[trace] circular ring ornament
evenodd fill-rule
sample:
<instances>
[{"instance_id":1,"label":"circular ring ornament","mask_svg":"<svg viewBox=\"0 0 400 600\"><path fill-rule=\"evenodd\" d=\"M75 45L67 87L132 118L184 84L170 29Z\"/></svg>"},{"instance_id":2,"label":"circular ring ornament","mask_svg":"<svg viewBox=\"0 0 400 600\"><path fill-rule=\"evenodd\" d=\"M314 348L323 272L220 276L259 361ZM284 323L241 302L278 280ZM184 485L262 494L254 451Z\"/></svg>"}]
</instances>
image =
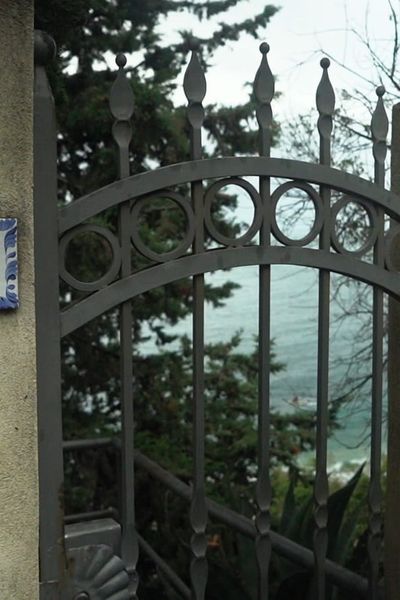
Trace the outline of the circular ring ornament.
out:
<instances>
[{"instance_id":1,"label":"circular ring ornament","mask_svg":"<svg viewBox=\"0 0 400 600\"><path fill-rule=\"evenodd\" d=\"M273 235L278 241L287 246L305 246L312 242L317 237L321 230L324 218L324 208L321 198L311 185L304 182L297 182L289 181L284 183L274 190L271 197L272 205L272 211L271 226ZM308 234L302 238L296 239L291 238L285 235L280 228L277 222L276 215L276 211L278 202L283 195L293 189L298 189L306 193L313 203L315 211L315 215L314 222Z\"/></svg>"},{"instance_id":2,"label":"circular ring ornament","mask_svg":"<svg viewBox=\"0 0 400 600\"><path fill-rule=\"evenodd\" d=\"M375 208L363 199L345 195L335 203L332 209L331 216L331 221L332 225L331 230L331 240L333 248L339 253L349 255L355 257L360 257L373 247L376 241L378 230L377 232L376 222L377 214ZM361 247L355 250L347 250L337 237L335 225L338 214L348 203L353 203L358 204L364 208L368 216L370 223L371 231L368 237Z\"/></svg>"},{"instance_id":3,"label":"circular ring ornament","mask_svg":"<svg viewBox=\"0 0 400 600\"><path fill-rule=\"evenodd\" d=\"M129 589L129 577L121 558L114 554L110 546L102 545L89 545L69 549L67 553L68 567L68 575L63 591L62 600L82 600L86 599L95 600L111 600L116 597L120 600L129 600L130 596Z\"/></svg>"},{"instance_id":4,"label":"circular ring ornament","mask_svg":"<svg viewBox=\"0 0 400 600\"><path fill-rule=\"evenodd\" d=\"M78 290L89 292L96 291L106 286L114 280L120 270L121 260L121 251L118 239L108 230L100 226L89 224L84 224L73 229L65 234L60 241L60 262L59 269L61 278L69 285ZM65 255L69 242L82 233L94 233L106 239L110 246L112 251L112 262L107 272L101 277L94 281L86 282L79 280L66 270L65 263Z\"/></svg>"},{"instance_id":5,"label":"circular ring ornament","mask_svg":"<svg viewBox=\"0 0 400 600\"><path fill-rule=\"evenodd\" d=\"M388 270L399 273L400 269L400 256L399 252L400 248L400 223L395 223L397 224L391 226L388 232L385 236L384 243L385 260L385 264Z\"/></svg>"},{"instance_id":6,"label":"circular ring ornament","mask_svg":"<svg viewBox=\"0 0 400 600\"><path fill-rule=\"evenodd\" d=\"M131 226L132 230L131 237L133 243L137 250L144 256L156 262L166 262L178 258L184 254L193 242L195 231L195 221L192 209L188 201L179 194L172 191L166 190L157 195L153 194L152 195L143 197L136 201L131 211ZM175 249L164 253L158 253L147 247L141 238L138 226L139 220L139 214L142 209L150 200L156 198L163 198L170 199L178 204L185 214L187 222L186 227L186 231L184 237Z\"/></svg>"},{"instance_id":7,"label":"circular ring ornament","mask_svg":"<svg viewBox=\"0 0 400 600\"><path fill-rule=\"evenodd\" d=\"M210 235L217 241L223 245L228 246L241 246L251 241L261 227L263 215L262 214L262 204L260 196L254 186L245 180L235 177L221 179L211 185L208 189L205 196L205 225ZM244 234L237 238L231 238L220 233L216 228L213 222L211 214L211 207L214 199L219 190L228 185L235 185L241 188L247 192L254 206L254 215L253 220L249 228Z\"/></svg>"}]
</instances>

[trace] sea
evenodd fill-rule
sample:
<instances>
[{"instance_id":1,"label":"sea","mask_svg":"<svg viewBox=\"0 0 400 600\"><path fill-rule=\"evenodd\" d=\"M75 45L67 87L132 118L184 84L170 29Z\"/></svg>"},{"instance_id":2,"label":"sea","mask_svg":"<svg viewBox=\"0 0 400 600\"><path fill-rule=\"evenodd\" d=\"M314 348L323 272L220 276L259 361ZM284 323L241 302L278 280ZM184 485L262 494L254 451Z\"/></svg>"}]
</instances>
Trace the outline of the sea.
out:
<instances>
[{"instance_id":1,"label":"sea","mask_svg":"<svg viewBox=\"0 0 400 600\"><path fill-rule=\"evenodd\" d=\"M372 302L372 289L365 284L357 283L343 276L331 273L331 301L329 376L329 401L333 402L345 395L349 396L339 412L340 428L328 439L328 463L330 472L351 474L360 463L369 461L370 447L371 382L368 376L371 371L370 345L372 338L372 318L369 308ZM315 412L317 389L318 293L318 269L274 264L271 268L271 336L274 342L273 350L277 360L285 366L284 370L272 375L270 385L271 410L286 412L301 411ZM246 353L254 351L258 325L258 301L259 267L248 266L206 274L205 283L218 286L230 281L239 285L222 306L216 308L207 302L205 309L205 343L227 341L238 331L241 336L240 351ZM235 215L227 212L226 216L231 222L235 217L245 231L252 218L252 205L240 194ZM310 225L310 218L304 210L301 219L292 221L284 216L292 237L301 237ZM171 334L191 336L192 318L188 317L165 330ZM304 454L299 457L301 464L312 467L314 455ZM142 348L143 353L156 351L151 336ZM287 198L281 207L284 213L288 206L293 207L293 198ZM386 432L383 422L383 455L385 454ZM368 381L359 389L358 384L364 379ZM386 403L386 393L384 389L384 403Z\"/></svg>"}]
</instances>

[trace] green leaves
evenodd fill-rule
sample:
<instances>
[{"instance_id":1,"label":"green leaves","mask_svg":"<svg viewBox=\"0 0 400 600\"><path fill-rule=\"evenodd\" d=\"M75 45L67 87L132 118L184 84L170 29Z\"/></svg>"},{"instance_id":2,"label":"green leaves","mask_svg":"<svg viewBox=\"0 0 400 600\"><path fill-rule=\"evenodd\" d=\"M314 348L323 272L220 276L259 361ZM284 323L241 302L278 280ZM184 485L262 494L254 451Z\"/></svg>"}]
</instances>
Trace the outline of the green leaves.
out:
<instances>
[{"instance_id":1,"label":"green leaves","mask_svg":"<svg viewBox=\"0 0 400 600\"><path fill-rule=\"evenodd\" d=\"M365 502L365 498L353 498L365 465L363 463L350 480L331 494L328 500L328 543L327 558L344 565L350 557L350 551L354 542L357 529L360 525L360 511ZM283 506L279 529L280 533L305 547L312 549L314 525L313 512L313 496L311 492L300 502L296 494L297 479L295 473L292 473ZM303 599L307 591L311 578L311 574L299 570L285 561L280 561L281 581L277 595L277 600L283 600L288 597ZM328 588L328 600L333 597L334 589Z\"/></svg>"}]
</instances>

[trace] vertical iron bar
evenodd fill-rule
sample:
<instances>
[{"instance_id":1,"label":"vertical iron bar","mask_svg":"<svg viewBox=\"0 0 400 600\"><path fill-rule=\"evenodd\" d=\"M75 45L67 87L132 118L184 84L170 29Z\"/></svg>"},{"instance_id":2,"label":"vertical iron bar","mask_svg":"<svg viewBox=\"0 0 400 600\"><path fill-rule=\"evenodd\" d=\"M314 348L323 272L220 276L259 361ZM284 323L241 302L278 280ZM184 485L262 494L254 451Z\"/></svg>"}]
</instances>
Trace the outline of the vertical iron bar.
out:
<instances>
[{"instance_id":1,"label":"vertical iron bar","mask_svg":"<svg viewBox=\"0 0 400 600\"><path fill-rule=\"evenodd\" d=\"M319 275L318 326L317 399L316 444L316 473L314 487L314 519L315 523L314 538L314 551L315 569L312 590L313 597L319 600L325 600L326 594L326 579L325 566L328 541L327 529L328 513L327 506L329 491L327 468L328 406L329 382L329 340L330 318L330 272L326 270L320 270ZM328 69L330 62L327 58L323 58L320 63L323 70L322 77L317 89L316 102L319 115L318 122L318 129L320 137L320 163L324 165L331 165L331 145L332 117L334 110L335 98L328 74ZM324 224L320 234L320 249L326 252L330 252L330 189L321 185L320 192L323 204L324 216Z\"/></svg>"},{"instance_id":2,"label":"vertical iron bar","mask_svg":"<svg viewBox=\"0 0 400 600\"><path fill-rule=\"evenodd\" d=\"M369 600L377 600L379 592L379 569L381 548L382 511L381 466L382 420L383 356L383 291L374 285L373 292L373 346L372 369L372 390L370 480L368 496L369 512L369 528L368 545L369 567ZM383 188L385 176L386 139L388 128L388 121L382 98L385 91L383 86L379 86L376 91L378 98L377 105L371 119L371 130L373 141L374 171L374 179L376 184ZM374 264L384 269L384 211L377 206L377 239L374 249Z\"/></svg>"},{"instance_id":3,"label":"vertical iron bar","mask_svg":"<svg viewBox=\"0 0 400 600\"><path fill-rule=\"evenodd\" d=\"M255 522L257 534L255 543L258 572L258 600L268 600L269 592L269 568L271 556L270 520L271 486L269 469L270 463L270 304L271 271L270 265L261 265L259 269L259 343L258 351L259 363L258 388L258 476L256 488L256 497L257 513ZM272 116L271 103L274 93L274 79L268 64L267 55L269 48L268 43L262 43L259 48L262 55L261 62L254 81L254 93L257 106L256 113L259 129L259 152L260 156L270 157ZM267 247L270 243L271 205L269 177L260 177L260 194L263 205L263 223L260 233L260 245Z\"/></svg>"},{"instance_id":4,"label":"vertical iron bar","mask_svg":"<svg viewBox=\"0 0 400 600\"><path fill-rule=\"evenodd\" d=\"M388 302L388 368L387 455L384 536L384 562L385 596L386 600L397 600L398 592L400 588L400 537L397 529L400 486L400 374L399 366L400 362L400 302L393 297L389 297ZM396 103L392 108L391 131L391 158L390 162L391 184L391 191L400 196L400 104ZM395 258L395 264L398 269L400 254L400 236L396 235L389 254ZM394 232L398 222L391 218L390 228Z\"/></svg>"},{"instance_id":5,"label":"vertical iron bar","mask_svg":"<svg viewBox=\"0 0 400 600\"><path fill-rule=\"evenodd\" d=\"M136 568L139 550L138 539L135 526L134 446L133 372L132 367L132 311L131 302L129 299L120 306L120 365L121 387L121 416L122 420L121 469L122 494L121 503L122 534L121 553L130 577L130 592L133 598L137 597L138 578ZM122 179L129 176L129 146L132 135L130 119L133 113L134 103L132 90L125 73L126 57L122 54L117 54L116 63L119 68L117 76L110 93L110 109L116 120L112 129L113 136L119 151L119 178ZM122 260L120 273L122 278L128 277L131 273L130 212L130 201L122 203L119 210L119 232Z\"/></svg>"},{"instance_id":6,"label":"vertical iron bar","mask_svg":"<svg viewBox=\"0 0 400 600\"><path fill-rule=\"evenodd\" d=\"M63 516L63 487L64 483L62 437L61 368L59 304L57 182L56 120L53 96L47 79L45 67L55 56L55 43L46 33L35 31L34 137L34 207L36 308L38 420L40 512L40 564L41 596L54 600L59 597L58 583L62 581L65 563Z\"/></svg>"},{"instance_id":7,"label":"vertical iron bar","mask_svg":"<svg viewBox=\"0 0 400 600\"><path fill-rule=\"evenodd\" d=\"M206 553L207 547L206 527L207 523L207 510L205 496L205 439L204 374L204 274L193 276L193 449L194 453L193 476L193 494L190 511L190 520L193 533L191 540L191 550L192 556L190 572L191 580L191 594L193 600L204 600L208 573ZM187 117L190 128L191 159L196 160L202 157L201 129L204 118L204 110L202 104L206 91L206 80L197 53L198 46L197 42L193 40L191 58L184 77L184 91L188 101ZM193 248L194 253L204 252L204 225L203 186L201 180L191 184L191 192L196 222L195 229L195 238Z\"/></svg>"}]
</instances>

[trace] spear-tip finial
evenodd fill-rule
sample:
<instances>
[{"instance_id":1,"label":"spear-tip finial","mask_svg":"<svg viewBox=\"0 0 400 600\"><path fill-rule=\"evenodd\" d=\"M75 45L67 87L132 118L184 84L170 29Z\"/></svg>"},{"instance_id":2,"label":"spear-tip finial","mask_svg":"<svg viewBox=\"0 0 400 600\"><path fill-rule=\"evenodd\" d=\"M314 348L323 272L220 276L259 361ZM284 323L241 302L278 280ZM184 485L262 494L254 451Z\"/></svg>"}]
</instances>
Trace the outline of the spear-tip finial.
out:
<instances>
[{"instance_id":1,"label":"spear-tip finial","mask_svg":"<svg viewBox=\"0 0 400 600\"><path fill-rule=\"evenodd\" d=\"M329 58L325 57L323 57L320 62L320 66L325 70L329 68L331 63L330 62Z\"/></svg>"},{"instance_id":2,"label":"spear-tip finial","mask_svg":"<svg viewBox=\"0 0 400 600\"><path fill-rule=\"evenodd\" d=\"M383 101L383 97L385 93L385 89L383 85L381 85L376 88L377 102L371 118L371 131L373 143L373 157L374 155L376 169L375 174L375 179L377 183L384 183L384 165L387 152L386 140L388 132L389 124L388 118Z\"/></svg>"},{"instance_id":3,"label":"spear-tip finial","mask_svg":"<svg viewBox=\"0 0 400 600\"><path fill-rule=\"evenodd\" d=\"M126 55L122 53L118 53L116 56L115 61L117 66L121 69L122 69L126 66L127 60Z\"/></svg>"},{"instance_id":4,"label":"spear-tip finial","mask_svg":"<svg viewBox=\"0 0 400 600\"><path fill-rule=\"evenodd\" d=\"M386 92L386 90L384 86L383 85L379 85L376 89L376 94L379 98L383 97Z\"/></svg>"},{"instance_id":5,"label":"spear-tip finial","mask_svg":"<svg viewBox=\"0 0 400 600\"><path fill-rule=\"evenodd\" d=\"M56 45L54 40L49 34L44 31L40 30L35 30L34 35L34 52L35 64L42 66L45 66L49 63L55 58L56 54Z\"/></svg>"},{"instance_id":6,"label":"spear-tip finial","mask_svg":"<svg viewBox=\"0 0 400 600\"><path fill-rule=\"evenodd\" d=\"M188 42L188 46L189 50L193 52L197 52L200 48L200 40L194 36L193 36L189 38Z\"/></svg>"},{"instance_id":7,"label":"spear-tip finial","mask_svg":"<svg viewBox=\"0 0 400 600\"><path fill-rule=\"evenodd\" d=\"M256 73L253 86L254 96L256 103L256 115L260 133L259 140L259 150L261 155L268 156L270 152L272 116L271 102L273 98L275 89L275 84L273 75L269 66L267 55L270 49L268 42L262 42L259 47L262 56L261 61Z\"/></svg>"},{"instance_id":8,"label":"spear-tip finial","mask_svg":"<svg viewBox=\"0 0 400 600\"><path fill-rule=\"evenodd\" d=\"M316 93L316 103L318 112L322 115L330 117L333 115L335 106L335 94L329 77L328 70L331 64L329 58L323 57L320 62L320 65L323 71Z\"/></svg>"},{"instance_id":9,"label":"spear-tip finial","mask_svg":"<svg viewBox=\"0 0 400 600\"><path fill-rule=\"evenodd\" d=\"M378 98L375 109L373 112L371 120L371 130L373 139L377 142L386 141L386 138L388 130L388 119L383 101L383 97L386 91L384 85L379 85L376 89L376 94Z\"/></svg>"},{"instance_id":10,"label":"spear-tip finial","mask_svg":"<svg viewBox=\"0 0 400 600\"><path fill-rule=\"evenodd\" d=\"M117 121L127 121L131 118L134 108L134 97L130 83L127 78L124 68L127 62L126 56L122 53L117 53L115 60L118 70L116 78L111 88L109 101L111 113Z\"/></svg>"},{"instance_id":11,"label":"spear-tip finial","mask_svg":"<svg viewBox=\"0 0 400 600\"><path fill-rule=\"evenodd\" d=\"M254 92L256 100L260 104L269 104L273 98L274 92L274 78L269 66L267 55L270 50L270 45L266 42L262 42L259 47L262 57L261 62L257 71L254 82Z\"/></svg>"},{"instance_id":12,"label":"spear-tip finial","mask_svg":"<svg viewBox=\"0 0 400 600\"><path fill-rule=\"evenodd\" d=\"M200 41L196 38L192 37L189 41L189 48L192 52L190 60L185 72L183 86L185 94L190 104L196 103L201 104L206 94L206 81L204 71L197 53L200 47Z\"/></svg>"}]
</instances>

